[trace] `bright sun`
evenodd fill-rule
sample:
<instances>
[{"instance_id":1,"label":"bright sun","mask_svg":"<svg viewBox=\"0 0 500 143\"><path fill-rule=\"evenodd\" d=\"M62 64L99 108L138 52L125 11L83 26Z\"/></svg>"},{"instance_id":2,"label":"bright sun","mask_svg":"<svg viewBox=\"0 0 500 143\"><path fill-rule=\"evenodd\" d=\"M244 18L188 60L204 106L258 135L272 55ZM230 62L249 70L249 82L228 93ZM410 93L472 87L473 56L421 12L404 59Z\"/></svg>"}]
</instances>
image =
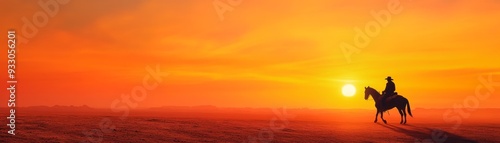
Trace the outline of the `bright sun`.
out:
<instances>
[{"instance_id":1,"label":"bright sun","mask_svg":"<svg viewBox=\"0 0 500 143\"><path fill-rule=\"evenodd\" d=\"M342 88L342 94L347 97L350 97L354 95L356 91L355 87L351 84L345 84Z\"/></svg>"}]
</instances>

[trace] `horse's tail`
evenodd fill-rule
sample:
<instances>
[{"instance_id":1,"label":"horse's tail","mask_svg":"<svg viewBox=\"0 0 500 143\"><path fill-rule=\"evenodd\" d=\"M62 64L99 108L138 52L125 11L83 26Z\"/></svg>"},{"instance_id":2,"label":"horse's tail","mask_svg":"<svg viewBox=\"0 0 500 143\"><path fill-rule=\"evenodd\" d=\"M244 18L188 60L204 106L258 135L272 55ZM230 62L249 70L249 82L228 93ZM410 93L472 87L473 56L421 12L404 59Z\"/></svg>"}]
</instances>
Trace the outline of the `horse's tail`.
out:
<instances>
[{"instance_id":1,"label":"horse's tail","mask_svg":"<svg viewBox=\"0 0 500 143\"><path fill-rule=\"evenodd\" d=\"M406 99L407 103L407 110L410 116L413 117L411 111L410 104L408 100L409 99Z\"/></svg>"}]
</instances>

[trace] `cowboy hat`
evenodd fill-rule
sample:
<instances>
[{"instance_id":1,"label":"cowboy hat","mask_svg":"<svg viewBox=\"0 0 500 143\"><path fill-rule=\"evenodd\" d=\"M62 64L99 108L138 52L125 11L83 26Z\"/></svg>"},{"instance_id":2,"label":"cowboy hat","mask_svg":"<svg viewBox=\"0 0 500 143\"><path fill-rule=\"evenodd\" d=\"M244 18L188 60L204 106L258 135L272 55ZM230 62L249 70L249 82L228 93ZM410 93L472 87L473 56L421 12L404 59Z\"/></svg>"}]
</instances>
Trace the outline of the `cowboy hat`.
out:
<instances>
[{"instance_id":1,"label":"cowboy hat","mask_svg":"<svg viewBox=\"0 0 500 143\"><path fill-rule=\"evenodd\" d=\"M385 79L388 80L394 80L390 77L392 76L389 76Z\"/></svg>"}]
</instances>

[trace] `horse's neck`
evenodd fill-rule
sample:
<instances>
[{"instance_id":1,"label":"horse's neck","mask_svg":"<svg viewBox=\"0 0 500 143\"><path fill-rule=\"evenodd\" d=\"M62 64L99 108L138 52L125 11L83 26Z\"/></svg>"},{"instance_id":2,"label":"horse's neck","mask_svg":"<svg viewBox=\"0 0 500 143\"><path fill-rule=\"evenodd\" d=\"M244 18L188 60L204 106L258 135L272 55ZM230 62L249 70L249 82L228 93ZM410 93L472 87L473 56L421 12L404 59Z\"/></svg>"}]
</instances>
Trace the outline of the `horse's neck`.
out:
<instances>
[{"instance_id":1,"label":"horse's neck","mask_svg":"<svg viewBox=\"0 0 500 143\"><path fill-rule=\"evenodd\" d=\"M372 94L371 94L373 99L374 99L376 103L379 99L381 95L375 90L373 90Z\"/></svg>"}]
</instances>

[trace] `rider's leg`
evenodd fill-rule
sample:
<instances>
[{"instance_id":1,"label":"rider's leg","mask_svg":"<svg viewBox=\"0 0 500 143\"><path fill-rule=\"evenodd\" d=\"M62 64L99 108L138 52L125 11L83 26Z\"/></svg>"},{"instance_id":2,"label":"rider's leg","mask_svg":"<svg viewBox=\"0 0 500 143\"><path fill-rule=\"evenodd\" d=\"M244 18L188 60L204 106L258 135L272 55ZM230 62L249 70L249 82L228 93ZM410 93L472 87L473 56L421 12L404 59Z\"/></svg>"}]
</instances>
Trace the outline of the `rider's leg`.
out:
<instances>
[{"instance_id":1,"label":"rider's leg","mask_svg":"<svg viewBox=\"0 0 500 143\"><path fill-rule=\"evenodd\" d=\"M380 101L382 103L380 104L382 109L385 107L385 102L387 101L385 101L387 97L387 95L383 95Z\"/></svg>"}]
</instances>

